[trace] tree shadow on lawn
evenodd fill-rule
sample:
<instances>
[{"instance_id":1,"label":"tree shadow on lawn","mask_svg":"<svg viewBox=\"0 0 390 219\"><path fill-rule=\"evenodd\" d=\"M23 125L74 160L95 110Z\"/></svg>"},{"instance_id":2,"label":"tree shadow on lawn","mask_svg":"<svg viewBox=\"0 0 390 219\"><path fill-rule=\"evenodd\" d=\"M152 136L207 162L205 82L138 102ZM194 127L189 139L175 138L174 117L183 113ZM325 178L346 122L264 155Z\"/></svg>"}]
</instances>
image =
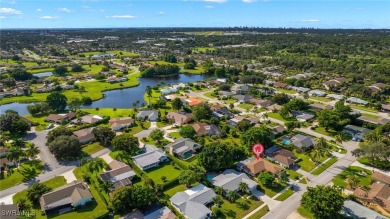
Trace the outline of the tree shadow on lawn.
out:
<instances>
[{"instance_id":1,"label":"tree shadow on lawn","mask_svg":"<svg viewBox=\"0 0 390 219\"><path fill-rule=\"evenodd\" d=\"M91 212L91 213L98 207L98 203L94 200L93 201L88 203L84 206L82 206L78 208L74 209L71 211L64 213L64 215L70 213L82 213ZM47 218L54 218L59 216L61 215L57 212L53 212L48 214L47 213ZM74 216L76 216L75 214Z\"/></svg>"},{"instance_id":2,"label":"tree shadow on lawn","mask_svg":"<svg viewBox=\"0 0 390 219\"><path fill-rule=\"evenodd\" d=\"M248 210L249 209L249 205L247 203L239 201L237 201L236 204L237 207L243 210Z\"/></svg>"}]
</instances>

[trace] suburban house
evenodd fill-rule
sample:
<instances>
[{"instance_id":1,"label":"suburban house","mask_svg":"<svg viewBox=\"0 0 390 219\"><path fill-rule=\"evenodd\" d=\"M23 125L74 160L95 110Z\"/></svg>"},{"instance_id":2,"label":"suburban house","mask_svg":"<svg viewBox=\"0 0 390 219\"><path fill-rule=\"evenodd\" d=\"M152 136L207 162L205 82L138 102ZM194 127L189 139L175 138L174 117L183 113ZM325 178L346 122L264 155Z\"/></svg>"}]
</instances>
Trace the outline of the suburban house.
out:
<instances>
[{"instance_id":1,"label":"suburban house","mask_svg":"<svg viewBox=\"0 0 390 219\"><path fill-rule=\"evenodd\" d=\"M98 122L102 120L104 118L98 115L94 115L90 114L88 115L82 116L82 117L78 119L74 119L70 122L73 124L93 124Z\"/></svg>"},{"instance_id":2,"label":"suburban house","mask_svg":"<svg viewBox=\"0 0 390 219\"><path fill-rule=\"evenodd\" d=\"M181 212L186 218L193 219L203 219L210 218L212 214L211 210L205 206L211 203L213 198L217 196L212 189L207 187L202 184L196 186L182 192L178 192L173 196L170 199L171 204Z\"/></svg>"},{"instance_id":3,"label":"suburban house","mask_svg":"<svg viewBox=\"0 0 390 219\"><path fill-rule=\"evenodd\" d=\"M276 174L280 171L284 169L281 167L271 162L264 159L261 159L257 160L256 158L252 157L242 161L238 162L236 166L236 168L240 171L244 172L252 176L255 176L262 172L269 172L273 174Z\"/></svg>"},{"instance_id":4,"label":"suburban house","mask_svg":"<svg viewBox=\"0 0 390 219\"><path fill-rule=\"evenodd\" d=\"M309 88L301 87L293 87L290 89L295 90L299 93L306 93L310 91L310 89Z\"/></svg>"},{"instance_id":5,"label":"suburban house","mask_svg":"<svg viewBox=\"0 0 390 219\"><path fill-rule=\"evenodd\" d=\"M112 183L113 185L113 189L124 186L127 186L132 184L131 180L136 174L131 168L130 166L122 162L115 160L113 160L113 161L109 163L110 170L100 174L100 176L103 182L107 182L108 181Z\"/></svg>"},{"instance_id":6,"label":"suburban house","mask_svg":"<svg viewBox=\"0 0 390 219\"><path fill-rule=\"evenodd\" d=\"M373 84L367 87L373 92L377 92L381 93L385 91L386 89L386 84L382 83L377 83Z\"/></svg>"},{"instance_id":7,"label":"suburban house","mask_svg":"<svg viewBox=\"0 0 390 219\"><path fill-rule=\"evenodd\" d=\"M210 125L206 123L196 123L192 125L191 125L194 129L197 135L201 136L204 135L215 135L219 136L221 134L221 130L215 125L214 124L210 124Z\"/></svg>"},{"instance_id":8,"label":"suburban house","mask_svg":"<svg viewBox=\"0 0 390 219\"><path fill-rule=\"evenodd\" d=\"M213 104L215 105L211 105L210 108L212 112L213 115L219 118L223 117L224 116L228 117L229 118L233 117L234 115L231 111L224 106L223 106L217 104Z\"/></svg>"},{"instance_id":9,"label":"suburban house","mask_svg":"<svg viewBox=\"0 0 390 219\"><path fill-rule=\"evenodd\" d=\"M58 124L60 124L64 122L67 122L76 117L76 114L74 112L70 112L66 114L52 114L48 115L45 119L46 122L50 122Z\"/></svg>"},{"instance_id":10,"label":"suburban house","mask_svg":"<svg viewBox=\"0 0 390 219\"><path fill-rule=\"evenodd\" d=\"M275 82L274 84L273 82L273 87L278 88L286 89L290 87L290 85L286 83L280 82Z\"/></svg>"},{"instance_id":11,"label":"suburban house","mask_svg":"<svg viewBox=\"0 0 390 219\"><path fill-rule=\"evenodd\" d=\"M314 118L316 116L314 115L313 114L301 111L291 111L291 115L295 117L299 122L305 122Z\"/></svg>"},{"instance_id":12,"label":"suburban house","mask_svg":"<svg viewBox=\"0 0 390 219\"><path fill-rule=\"evenodd\" d=\"M182 103L188 106L195 106L203 102L201 99L199 99L192 97L187 98L189 99L180 99L184 102Z\"/></svg>"},{"instance_id":13,"label":"suburban house","mask_svg":"<svg viewBox=\"0 0 390 219\"><path fill-rule=\"evenodd\" d=\"M344 201L344 204L340 214L348 218L357 219L384 219L388 218L384 216L371 209L360 204L354 201L348 199Z\"/></svg>"},{"instance_id":14,"label":"suburban house","mask_svg":"<svg viewBox=\"0 0 390 219\"><path fill-rule=\"evenodd\" d=\"M369 123L374 124L385 125L390 122L390 119L382 118L384 117L375 118L364 116L360 116L358 119L358 120Z\"/></svg>"},{"instance_id":15,"label":"suburban house","mask_svg":"<svg viewBox=\"0 0 390 219\"><path fill-rule=\"evenodd\" d=\"M333 109L333 106L329 105L317 104L311 104L310 103L309 108L316 110L322 110L329 109Z\"/></svg>"},{"instance_id":16,"label":"suburban house","mask_svg":"<svg viewBox=\"0 0 390 219\"><path fill-rule=\"evenodd\" d=\"M268 110L274 112L275 112L279 111L282 107L282 106L277 104L273 104L273 105L267 107Z\"/></svg>"},{"instance_id":17,"label":"suburban house","mask_svg":"<svg viewBox=\"0 0 390 219\"><path fill-rule=\"evenodd\" d=\"M235 95L235 93L227 91L220 91L218 92L221 97L224 98L229 97Z\"/></svg>"},{"instance_id":18,"label":"suburban house","mask_svg":"<svg viewBox=\"0 0 390 219\"><path fill-rule=\"evenodd\" d=\"M363 105L367 105L368 103L368 102L358 98L354 97L349 97L351 98L347 98L346 101L348 103L359 104Z\"/></svg>"},{"instance_id":19,"label":"suburban house","mask_svg":"<svg viewBox=\"0 0 390 219\"><path fill-rule=\"evenodd\" d=\"M365 135L371 132L371 130L366 128L361 127L352 125L346 125L343 129L343 131L351 135L352 136L352 140L357 141L361 141L363 140Z\"/></svg>"},{"instance_id":20,"label":"suburban house","mask_svg":"<svg viewBox=\"0 0 390 219\"><path fill-rule=\"evenodd\" d=\"M83 129L73 132L73 133L78 139L81 144L85 144L96 140L95 136L92 132L93 128L85 128L87 129Z\"/></svg>"},{"instance_id":21,"label":"suburban house","mask_svg":"<svg viewBox=\"0 0 390 219\"><path fill-rule=\"evenodd\" d=\"M194 114L182 112L169 112L166 117L170 120L173 120L175 124L180 125L185 124L191 121L192 121L193 115Z\"/></svg>"},{"instance_id":22,"label":"suburban house","mask_svg":"<svg viewBox=\"0 0 390 219\"><path fill-rule=\"evenodd\" d=\"M18 87L14 89L13 90L0 92L0 97L6 97L15 96L19 96L24 95L24 92L22 88Z\"/></svg>"},{"instance_id":23,"label":"suburban house","mask_svg":"<svg viewBox=\"0 0 390 219\"><path fill-rule=\"evenodd\" d=\"M271 128L272 134L273 132L274 137L280 135L282 135L286 130L286 128L282 125L281 125Z\"/></svg>"},{"instance_id":24,"label":"suburban house","mask_svg":"<svg viewBox=\"0 0 390 219\"><path fill-rule=\"evenodd\" d=\"M119 218L122 219L174 219L177 217L176 216L168 207L164 206L158 206L147 210L147 211L143 213L139 210L138 209Z\"/></svg>"},{"instance_id":25,"label":"suburban house","mask_svg":"<svg viewBox=\"0 0 390 219\"><path fill-rule=\"evenodd\" d=\"M372 204L376 205L380 207L388 212L390 212L390 188L388 185L380 183L373 183L368 191L366 191L360 188L357 188L353 193L354 196L364 205Z\"/></svg>"},{"instance_id":26,"label":"suburban house","mask_svg":"<svg viewBox=\"0 0 390 219\"><path fill-rule=\"evenodd\" d=\"M150 168L159 166L159 164L163 162L168 160L168 158L164 151L152 145L145 144L142 150L143 153L132 157L132 159L137 166L143 170L149 169Z\"/></svg>"},{"instance_id":27,"label":"suburban house","mask_svg":"<svg viewBox=\"0 0 390 219\"><path fill-rule=\"evenodd\" d=\"M240 183L245 183L248 185L249 189L250 192L253 193L258 190L257 189L258 183L252 180L244 173L231 169L227 169L222 173L212 178L210 181L215 187L221 187L226 190L229 191L238 191Z\"/></svg>"},{"instance_id":28,"label":"suburban house","mask_svg":"<svg viewBox=\"0 0 390 219\"><path fill-rule=\"evenodd\" d=\"M66 185L53 190L53 191L42 195L39 201L42 211L46 213L51 211L58 210L62 208L77 207L82 206L91 201L92 201L93 197L88 188L87 184L80 181L74 181L71 183Z\"/></svg>"},{"instance_id":29,"label":"suburban house","mask_svg":"<svg viewBox=\"0 0 390 219\"><path fill-rule=\"evenodd\" d=\"M164 95L172 94L173 93L177 93L178 91L178 89L177 88L169 87L170 88L163 89L161 90L161 94Z\"/></svg>"},{"instance_id":30,"label":"suburban house","mask_svg":"<svg viewBox=\"0 0 390 219\"><path fill-rule=\"evenodd\" d=\"M324 97L326 96L326 93L318 90L311 90L307 93L311 96L315 96Z\"/></svg>"},{"instance_id":31,"label":"suburban house","mask_svg":"<svg viewBox=\"0 0 390 219\"><path fill-rule=\"evenodd\" d=\"M330 99L337 100L342 100L346 97L344 95L334 94L327 94L326 97Z\"/></svg>"},{"instance_id":32,"label":"suburban house","mask_svg":"<svg viewBox=\"0 0 390 219\"><path fill-rule=\"evenodd\" d=\"M235 116L235 117L227 121L227 124L231 126L234 126L235 127L239 122L244 120L246 118L242 116Z\"/></svg>"},{"instance_id":33,"label":"suburban house","mask_svg":"<svg viewBox=\"0 0 390 219\"><path fill-rule=\"evenodd\" d=\"M374 172L372 175L372 179L376 181L377 182L388 185L389 187L390 183L390 176L384 174L379 172Z\"/></svg>"},{"instance_id":34,"label":"suburban house","mask_svg":"<svg viewBox=\"0 0 390 219\"><path fill-rule=\"evenodd\" d=\"M272 101L270 100L266 100L253 98L249 100L250 103L258 107L263 108L270 106L272 103Z\"/></svg>"},{"instance_id":35,"label":"suburban house","mask_svg":"<svg viewBox=\"0 0 390 219\"><path fill-rule=\"evenodd\" d=\"M109 120L109 122L110 126L113 131L118 131L122 129L127 127L131 127L134 123L134 121L131 117L127 117L125 118L114 118Z\"/></svg>"},{"instance_id":36,"label":"suburban house","mask_svg":"<svg viewBox=\"0 0 390 219\"><path fill-rule=\"evenodd\" d=\"M140 120L148 120L152 122L156 121L157 120L159 116L159 112L155 110L143 110L138 112L137 117Z\"/></svg>"},{"instance_id":37,"label":"suburban house","mask_svg":"<svg viewBox=\"0 0 390 219\"><path fill-rule=\"evenodd\" d=\"M390 104L382 104L381 107L382 111L389 112L390 114Z\"/></svg>"},{"instance_id":38,"label":"suburban house","mask_svg":"<svg viewBox=\"0 0 390 219\"><path fill-rule=\"evenodd\" d=\"M194 153L196 153L202 146L192 140L188 138L178 138L180 139L176 139L175 142L169 144L163 147L172 155L175 155L179 157L181 159L187 159L192 157Z\"/></svg>"},{"instance_id":39,"label":"suburban house","mask_svg":"<svg viewBox=\"0 0 390 219\"><path fill-rule=\"evenodd\" d=\"M346 82L346 78L334 78L336 79L332 79L327 81L323 83L324 88L327 90L337 90L340 86L342 84Z\"/></svg>"},{"instance_id":40,"label":"suburban house","mask_svg":"<svg viewBox=\"0 0 390 219\"><path fill-rule=\"evenodd\" d=\"M236 95L232 96L232 98L237 99L239 103L248 103L252 98L253 100L253 96L248 94L243 95L239 94L241 95Z\"/></svg>"},{"instance_id":41,"label":"suburban house","mask_svg":"<svg viewBox=\"0 0 390 219\"><path fill-rule=\"evenodd\" d=\"M294 166L295 164L296 156L295 158L294 153L288 150L284 149L279 146L275 145L265 150L265 154L268 159L277 163L286 168L290 168Z\"/></svg>"},{"instance_id":42,"label":"suburban house","mask_svg":"<svg viewBox=\"0 0 390 219\"><path fill-rule=\"evenodd\" d=\"M294 136L289 141L296 147L300 149L306 149L311 148L315 145L315 141L311 136L301 135L303 134L298 134Z\"/></svg>"},{"instance_id":43,"label":"suburban house","mask_svg":"<svg viewBox=\"0 0 390 219\"><path fill-rule=\"evenodd\" d=\"M232 86L231 91L235 94L242 94L248 91L248 90L252 87L248 85L244 85L234 84L236 85Z\"/></svg>"}]
</instances>

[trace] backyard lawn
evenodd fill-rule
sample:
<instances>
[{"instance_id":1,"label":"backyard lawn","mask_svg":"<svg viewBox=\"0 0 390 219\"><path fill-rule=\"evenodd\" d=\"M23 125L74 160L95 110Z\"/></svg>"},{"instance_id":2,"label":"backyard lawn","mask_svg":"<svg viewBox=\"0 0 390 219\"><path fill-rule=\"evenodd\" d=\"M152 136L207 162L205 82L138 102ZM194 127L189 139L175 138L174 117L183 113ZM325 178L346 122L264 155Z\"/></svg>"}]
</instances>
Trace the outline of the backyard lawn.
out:
<instances>
[{"instance_id":1,"label":"backyard lawn","mask_svg":"<svg viewBox=\"0 0 390 219\"><path fill-rule=\"evenodd\" d=\"M131 117L129 116L133 114L133 109L118 109L114 110L113 108L99 108L97 111L94 107L92 110L92 108L90 109L80 109L83 111L87 112L91 114L99 115L110 116L110 118L125 117Z\"/></svg>"},{"instance_id":2,"label":"backyard lawn","mask_svg":"<svg viewBox=\"0 0 390 219\"><path fill-rule=\"evenodd\" d=\"M302 174L299 173L293 170L289 169L285 169L288 174L290 179L295 180L296 180L302 177Z\"/></svg>"},{"instance_id":3,"label":"backyard lawn","mask_svg":"<svg viewBox=\"0 0 390 219\"><path fill-rule=\"evenodd\" d=\"M332 165L338 161L337 157L333 157L331 158L327 161L321 165L316 168L313 172L310 172L314 175L318 175L320 174Z\"/></svg>"},{"instance_id":4,"label":"backyard lawn","mask_svg":"<svg viewBox=\"0 0 390 219\"><path fill-rule=\"evenodd\" d=\"M175 139L181 138L181 136L179 132L173 132L169 133L169 135L170 136Z\"/></svg>"},{"instance_id":5,"label":"backyard lawn","mask_svg":"<svg viewBox=\"0 0 390 219\"><path fill-rule=\"evenodd\" d=\"M180 73L195 74L200 74L204 73L204 69L201 67L195 67L195 69L182 69L181 68Z\"/></svg>"},{"instance_id":6,"label":"backyard lawn","mask_svg":"<svg viewBox=\"0 0 390 219\"><path fill-rule=\"evenodd\" d=\"M271 112L267 113L268 117L276 119L284 122L288 122L288 120L287 120L280 115L279 113L278 113Z\"/></svg>"},{"instance_id":7,"label":"backyard lawn","mask_svg":"<svg viewBox=\"0 0 390 219\"><path fill-rule=\"evenodd\" d=\"M186 185L178 185L165 191L164 194L169 195L167 196L171 197L177 193L178 192L184 191L188 189L184 186Z\"/></svg>"},{"instance_id":8,"label":"backyard lawn","mask_svg":"<svg viewBox=\"0 0 390 219\"><path fill-rule=\"evenodd\" d=\"M45 120L48 115L46 114L43 114L34 116L30 115L24 116L27 120L28 119L34 123L36 123L35 129L36 131L40 131L46 129L49 125L51 123L45 122Z\"/></svg>"},{"instance_id":9,"label":"backyard lawn","mask_svg":"<svg viewBox=\"0 0 390 219\"><path fill-rule=\"evenodd\" d=\"M336 135L340 133L338 131L330 130L326 131L323 127L319 127L314 130L314 131L321 134L332 137L336 136Z\"/></svg>"},{"instance_id":10,"label":"backyard lawn","mask_svg":"<svg viewBox=\"0 0 390 219\"><path fill-rule=\"evenodd\" d=\"M314 218L314 215L303 207L304 206L299 206L297 210L300 215L305 218L309 219Z\"/></svg>"},{"instance_id":11,"label":"backyard lawn","mask_svg":"<svg viewBox=\"0 0 390 219\"><path fill-rule=\"evenodd\" d=\"M339 186L345 188L348 186L347 178L352 175L355 175L359 180L359 186L368 187L371 185L371 180L372 172L369 170L359 167L354 166L350 166L335 177L333 180L334 185Z\"/></svg>"},{"instance_id":12,"label":"backyard lawn","mask_svg":"<svg viewBox=\"0 0 390 219\"><path fill-rule=\"evenodd\" d=\"M203 95L210 98L216 98L219 96L217 95L213 92L208 92Z\"/></svg>"},{"instance_id":13,"label":"backyard lawn","mask_svg":"<svg viewBox=\"0 0 390 219\"><path fill-rule=\"evenodd\" d=\"M294 90L291 90L278 88L279 89L275 89L278 91L284 93L291 94L295 94L298 93Z\"/></svg>"},{"instance_id":14,"label":"backyard lawn","mask_svg":"<svg viewBox=\"0 0 390 219\"><path fill-rule=\"evenodd\" d=\"M102 146L99 142L96 142L89 144L85 146L82 148L82 152L86 153L84 154L87 155L91 155L99 151L104 149L106 147Z\"/></svg>"},{"instance_id":15,"label":"backyard lawn","mask_svg":"<svg viewBox=\"0 0 390 219\"><path fill-rule=\"evenodd\" d=\"M224 201L221 207L221 210L223 214L224 215L219 218L242 218L263 204L263 202L262 201L258 201L251 198L247 198L247 196L243 196L242 198L237 199L235 203L232 203L226 200L222 200Z\"/></svg>"},{"instance_id":16,"label":"backyard lawn","mask_svg":"<svg viewBox=\"0 0 390 219\"><path fill-rule=\"evenodd\" d=\"M171 180L175 178L180 174L182 170L177 167L176 168L168 163L164 163L166 164L163 164L158 167L152 168L145 171L146 172L148 177L152 179L155 183L156 184L163 184L164 182L162 179L163 176L165 176L167 181Z\"/></svg>"},{"instance_id":17,"label":"backyard lawn","mask_svg":"<svg viewBox=\"0 0 390 219\"><path fill-rule=\"evenodd\" d=\"M0 191L30 180L41 173L43 168L42 162L38 160L34 160L36 161L30 161L22 163L20 165L18 169L14 168L11 168L13 172L10 176L7 176L5 172L1 170L0 179Z\"/></svg>"},{"instance_id":18,"label":"backyard lawn","mask_svg":"<svg viewBox=\"0 0 390 219\"><path fill-rule=\"evenodd\" d=\"M295 150L293 151L295 156L296 157L301 159L296 163L300 166L300 168L303 170L307 172L309 172L316 166L314 162L312 161L311 160L309 156L305 154L299 153Z\"/></svg>"},{"instance_id":19,"label":"backyard lawn","mask_svg":"<svg viewBox=\"0 0 390 219\"><path fill-rule=\"evenodd\" d=\"M247 110L249 110L253 108L255 106L251 104L238 104L237 107Z\"/></svg>"}]
</instances>

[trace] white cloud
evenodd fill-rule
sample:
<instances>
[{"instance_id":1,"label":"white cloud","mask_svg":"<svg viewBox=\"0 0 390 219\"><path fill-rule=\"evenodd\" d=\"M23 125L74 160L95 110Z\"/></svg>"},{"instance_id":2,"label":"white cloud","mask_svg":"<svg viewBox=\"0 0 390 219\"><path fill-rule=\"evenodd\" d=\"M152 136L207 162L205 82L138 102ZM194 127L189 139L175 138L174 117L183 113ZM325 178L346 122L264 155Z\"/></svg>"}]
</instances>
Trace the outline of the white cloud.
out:
<instances>
[{"instance_id":1,"label":"white cloud","mask_svg":"<svg viewBox=\"0 0 390 219\"><path fill-rule=\"evenodd\" d=\"M1 19L7 18L4 16L0 16L0 20Z\"/></svg>"},{"instance_id":2,"label":"white cloud","mask_svg":"<svg viewBox=\"0 0 390 219\"><path fill-rule=\"evenodd\" d=\"M42 12L42 9L39 8L35 10L38 12Z\"/></svg>"},{"instance_id":3,"label":"white cloud","mask_svg":"<svg viewBox=\"0 0 390 219\"><path fill-rule=\"evenodd\" d=\"M22 12L12 8L0 8L0 14L16 15L21 15L22 13Z\"/></svg>"},{"instance_id":4,"label":"white cloud","mask_svg":"<svg viewBox=\"0 0 390 219\"><path fill-rule=\"evenodd\" d=\"M133 19L138 17L131 15L113 15L111 16L106 16L106 18L123 19Z\"/></svg>"},{"instance_id":5,"label":"white cloud","mask_svg":"<svg viewBox=\"0 0 390 219\"><path fill-rule=\"evenodd\" d=\"M42 16L38 18L42 19L51 20L57 19L60 17L54 16Z\"/></svg>"},{"instance_id":6,"label":"white cloud","mask_svg":"<svg viewBox=\"0 0 390 219\"><path fill-rule=\"evenodd\" d=\"M302 20L299 21L303 22L318 22L321 20L315 19L306 19Z\"/></svg>"},{"instance_id":7,"label":"white cloud","mask_svg":"<svg viewBox=\"0 0 390 219\"><path fill-rule=\"evenodd\" d=\"M208 5L204 7L207 7L205 8L211 9L215 7Z\"/></svg>"},{"instance_id":8,"label":"white cloud","mask_svg":"<svg viewBox=\"0 0 390 219\"><path fill-rule=\"evenodd\" d=\"M204 0L202 1L207 2L220 3L224 3L228 1L226 0Z\"/></svg>"},{"instance_id":9,"label":"white cloud","mask_svg":"<svg viewBox=\"0 0 390 219\"><path fill-rule=\"evenodd\" d=\"M59 8L58 10L61 12L67 13L71 13L72 11L67 8Z\"/></svg>"},{"instance_id":10,"label":"white cloud","mask_svg":"<svg viewBox=\"0 0 390 219\"><path fill-rule=\"evenodd\" d=\"M12 4L16 4L16 1L14 0L0 0L0 3Z\"/></svg>"},{"instance_id":11,"label":"white cloud","mask_svg":"<svg viewBox=\"0 0 390 219\"><path fill-rule=\"evenodd\" d=\"M162 11L161 11L157 13L160 15L164 15L166 13Z\"/></svg>"},{"instance_id":12,"label":"white cloud","mask_svg":"<svg viewBox=\"0 0 390 219\"><path fill-rule=\"evenodd\" d=\"M256 2L256 0L241 0L245 3L251 3Z\"/></svg>"}]
</instances>

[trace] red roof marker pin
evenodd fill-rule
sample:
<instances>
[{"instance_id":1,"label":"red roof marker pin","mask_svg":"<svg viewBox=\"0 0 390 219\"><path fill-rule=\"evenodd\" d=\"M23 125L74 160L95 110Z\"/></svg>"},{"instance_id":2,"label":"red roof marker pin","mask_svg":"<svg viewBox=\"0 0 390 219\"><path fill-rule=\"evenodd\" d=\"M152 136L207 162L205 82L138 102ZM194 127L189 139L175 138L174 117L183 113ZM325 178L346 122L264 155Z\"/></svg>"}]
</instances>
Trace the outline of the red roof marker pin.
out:
<instances>
[{"instance_id":1,"label":"red roof marker pin","mask_svg":"<svg viewBox=\"0 0 390 219\"><path fill-rule=\"evenodd\" d=\"M259 160L261 156L264 152L264 147L261 143L257 143L252 146L252 151L255 155L257 160Z\"/></svg>"}]
</instances>

